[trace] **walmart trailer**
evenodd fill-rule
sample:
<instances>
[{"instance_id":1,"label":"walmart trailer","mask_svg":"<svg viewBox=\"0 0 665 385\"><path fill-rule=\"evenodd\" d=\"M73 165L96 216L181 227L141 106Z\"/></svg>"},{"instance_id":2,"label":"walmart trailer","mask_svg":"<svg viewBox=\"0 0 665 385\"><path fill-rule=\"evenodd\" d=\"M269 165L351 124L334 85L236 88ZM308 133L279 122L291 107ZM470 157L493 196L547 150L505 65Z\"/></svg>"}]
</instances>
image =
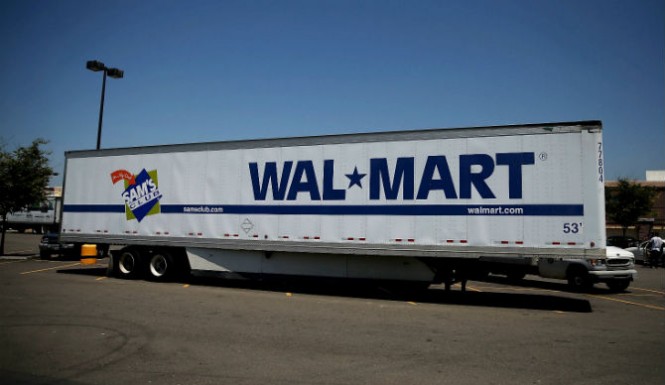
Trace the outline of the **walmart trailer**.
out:
<instances>
[{"instance_id":1,"label":"walmart trailer","mask_svg":"<svg viewBox=\"0 0 665 385\"><path fill-rule=\"evenodd\" d=\"M271 274L441 283L453 273L472 269L480 258L559 256L575 258L605 258L605 247L602 124L598 121L388 132L190 144L67 152L61 232L61 241L96 244L103 249L115 244L111 267L118 276L163 279L180 272L215 272L235 276Z\"/></svg>"}]
</instances>

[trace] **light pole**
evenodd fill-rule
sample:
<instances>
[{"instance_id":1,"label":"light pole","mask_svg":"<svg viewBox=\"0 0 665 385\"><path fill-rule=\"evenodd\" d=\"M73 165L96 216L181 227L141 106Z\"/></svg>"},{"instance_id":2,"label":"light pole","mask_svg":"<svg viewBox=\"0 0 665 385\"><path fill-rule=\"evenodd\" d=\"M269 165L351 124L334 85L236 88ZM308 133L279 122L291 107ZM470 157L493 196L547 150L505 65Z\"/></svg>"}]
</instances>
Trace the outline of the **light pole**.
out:
<instances>
[{"instance_id":1,"label":"light pole","mask_svg":"<svg viewBox=\"0 0 665 385\"><path fill-rule=\"evenodd\" d=\"M98 126L97 142L96 149L99 150L100 148L102 127L103 113L105 94L105 89L106 79L107 75L112 78L121 79L124 75L124 71L116 68L109 68L104 65L104 63L94 60L96 61L87 61L86 68L94 72L103 71L103 79L101 95L100 108Z\"/></svg>"}]
</instances>

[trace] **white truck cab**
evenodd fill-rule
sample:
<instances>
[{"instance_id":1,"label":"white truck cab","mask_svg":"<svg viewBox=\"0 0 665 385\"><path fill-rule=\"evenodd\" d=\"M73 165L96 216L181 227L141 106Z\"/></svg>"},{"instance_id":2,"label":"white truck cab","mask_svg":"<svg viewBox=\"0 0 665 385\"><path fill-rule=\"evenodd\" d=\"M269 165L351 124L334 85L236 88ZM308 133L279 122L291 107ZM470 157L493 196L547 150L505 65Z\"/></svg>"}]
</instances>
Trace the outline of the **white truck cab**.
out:
<instances>
[{"instance_id":1,"label":"white truck cab","mask_svg":"<svg viewBox=\"0 0 665 385\"><path fill-rule=\"evenodd\" d=\"M545 278L566 279L571 287L578 290L586 290L592 287L594 283L602 282L606 284L611 291L622 291L628 288L630 284L637 276L637 272L634 268L634 255L629 251L612 246L607 246L606 259L548 258L538 258L537 263L538 275Z\"/></svg>"},{"instance_id":2,"label":"white truck cab","mask_svg":"<svg viewBox=\"0 0 665 385\"><path fill-rule=\"evenodd\" d=\"M528 274L536 275L545 278L567 280L571 288L577 291L588 290L592 288L595 283L605 283L610 290L619 292L627 289L632 281L637 277L637 272L634 268L634 255L629 251L612 246L606 246L606 258L553 257L546 256L509 258L481 257L481 271L495 274L505 275L512 281L519 281Z\"/></svg>"}]
</instances>

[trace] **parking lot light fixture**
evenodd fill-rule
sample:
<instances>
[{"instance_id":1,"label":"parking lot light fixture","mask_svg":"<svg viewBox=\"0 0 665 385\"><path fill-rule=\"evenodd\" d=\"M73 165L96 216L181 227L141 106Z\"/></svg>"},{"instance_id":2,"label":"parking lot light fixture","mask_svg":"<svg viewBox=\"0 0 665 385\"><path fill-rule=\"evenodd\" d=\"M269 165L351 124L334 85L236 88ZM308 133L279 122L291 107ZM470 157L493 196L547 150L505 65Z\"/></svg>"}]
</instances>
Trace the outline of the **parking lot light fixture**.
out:
<instances>
[{"instance_id":1,"label":"parking lot light fixture","mask_svg":"<svg viewBox=\"0 0 665 385\"><path fill-rule=\"evenodd\" d=\"M86 68L92 71L97 72L103 70L104 70L105 67L104 64L98 61L87 61L86 66Z\"/></svg>"},{"instance_id":2,"label":"parking lot light fixture","mask_svg":"<svg viewBox=\"0 0 665 385\"><path fill-rule=\"evenodd\" d=\"M103 78L101 96L99 117L98 124L98 129L96 149L99 150L100 148L103 117L103 113L105 94L106 77L108 76L115 79L119 79L124 77L124 71L116 68L109 68L105 66L102 62L95 60L87 61L86 66L87 69L96 72L103 71Z\"/></svg>"}]
</instances>

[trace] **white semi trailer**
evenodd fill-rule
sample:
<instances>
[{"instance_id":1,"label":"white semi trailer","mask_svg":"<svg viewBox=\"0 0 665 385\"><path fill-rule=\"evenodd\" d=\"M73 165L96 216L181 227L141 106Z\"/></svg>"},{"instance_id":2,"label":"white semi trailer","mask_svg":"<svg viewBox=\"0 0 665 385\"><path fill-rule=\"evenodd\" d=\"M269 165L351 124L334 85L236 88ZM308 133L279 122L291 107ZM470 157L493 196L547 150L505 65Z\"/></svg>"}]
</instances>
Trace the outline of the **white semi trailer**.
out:
<instances>
[{"instance_id":1,"label":"white semi trailer","mask_svg":"<svg viewBox=\"0 0 665 385\"><path fill-rule=\"evenodd\" d=\"M600 121L588 121L453 129L439 129L205 143L67 152L61 241L115 246L111 266L116 275L127 278L145 276L158 281L182 272L213 272L234 276L271 274L435 283L450 282L451 276L466 277L482 266L482 259L549 258L593 259L606 258L602 126Z\"/></svg>"},{"instance_id":2,"label":"white semi trailer","mask_svg":"<svg viewBox=\"0 0 665 385\"><path fill-rule=\"evenodd\" d=\"M29 230L39 234L57 230L59 224L61 207L61 198L55 195L51 192L48 192L44 200L7 215L6 222L6 227L22 232Z\"/></svg>"}]
</instances>

